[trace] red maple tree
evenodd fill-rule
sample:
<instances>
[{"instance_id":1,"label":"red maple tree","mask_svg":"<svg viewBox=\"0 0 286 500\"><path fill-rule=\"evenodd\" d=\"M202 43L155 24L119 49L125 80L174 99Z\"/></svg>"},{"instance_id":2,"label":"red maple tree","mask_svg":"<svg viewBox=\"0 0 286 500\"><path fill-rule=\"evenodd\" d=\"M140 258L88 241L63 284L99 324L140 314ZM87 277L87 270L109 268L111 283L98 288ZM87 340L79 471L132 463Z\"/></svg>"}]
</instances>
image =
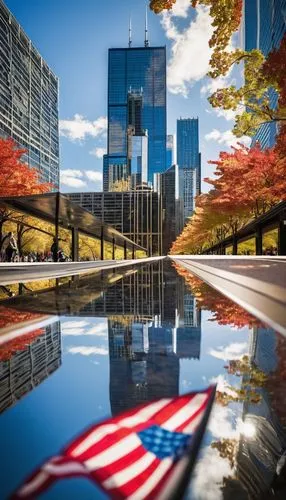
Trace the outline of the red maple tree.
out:
<instances>
[{"instance_id":1,"label":"red maple tree","mask_svg":"<svg viewBox=\"0 0 286 500\"><path fill-rule=\"evenodd\" d=\"M0 169L1 173L0 180L0 197L21 196L44 193L50 191L52 188L52 184L41 182L38 171L31 168L20 160L26 151L25 149L19 149L13 139L0 139Z\"/></svg>"}]
</instances>

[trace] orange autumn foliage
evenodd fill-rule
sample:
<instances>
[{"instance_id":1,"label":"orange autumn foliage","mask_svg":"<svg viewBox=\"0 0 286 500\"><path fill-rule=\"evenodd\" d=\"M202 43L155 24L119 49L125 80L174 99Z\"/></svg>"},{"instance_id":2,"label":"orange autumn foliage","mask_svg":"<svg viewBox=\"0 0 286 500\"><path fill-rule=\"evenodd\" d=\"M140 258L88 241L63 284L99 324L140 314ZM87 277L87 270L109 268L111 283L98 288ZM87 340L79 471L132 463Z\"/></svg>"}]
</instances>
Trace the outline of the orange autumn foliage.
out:
<instances>
[{"instance_id":1,"label":"orange autumn foliage","mask_svg":"<svg viewBox=\"0 0 286 500\"><path fill-rule=\"evenodd\" d=\"M0 361L7 361L12 358L12 357L16 352L23 351L40 335L44 333L44 329L37 329L29 333L22 335L18 337L7 342L0 347Z\"/></svg>"},{"instance_id":2,"label":"orange autumn foliage","mask_svg":"<svg viewBox=\"0 0 286 500\"><path fill-rule=\"evenodd\" d=\"M198 307L203 310L207 310L212 313L212 317L211 321L215 321L220 325L228 325L238 328L248 327L252 328L255 326L263 326L262 323L241 307L208 285L200 279L192 274L182 266L175 264L175 267L179 275L183 277L197 301Z\"/></svg>"},{"instance_id":3,"label":"orange autumn foliage","mask_svg":"<svg viewBox=\"0 0 286 500\"><path fill-rule=\"evenodd\" d=\"M0 197L20 196L45 193L52 189L52 184L41 182L38 172L34 169L30 168L27 164L21 162L21 158L25 151L24 149L19 149L13 139L4 139L0 138L0 170L1 174L0 179Z\"/></svg>"},{"instance_id":4,"label":"orange autumn foliage","mask_svg":"<svg viewBox=\"0 0 286 500\"><path fill-rule=\"evenodd\" d=\"M7 327L11 325L16 325L20 323L25 322L30 320L39 319L42 317L42 314L38 313L23 311L21 311L7 307L3 306L0 306L0 329L3 328Z\"/></svg>"},{"instance_id":5,"label":"orange autumn foliage","mask_svg":"<svg viewBox=\"0 0 286 500\"><path fill-rule=\"evenodd\" d=\"M259 144L250 149L241 144L232 148L232 152L221 152L218 160L208 162L216 166L213 178L203 179L212 186L211 192L197 196L195 213L186 225L183 231L174 243L171 250L172 254L200 253L204 250L222 241L228 236L233 235L249 221L265 213L279 202L286 199L286 130L282 128L276 147L262 150Z\"/></svg>"}]
</instances>

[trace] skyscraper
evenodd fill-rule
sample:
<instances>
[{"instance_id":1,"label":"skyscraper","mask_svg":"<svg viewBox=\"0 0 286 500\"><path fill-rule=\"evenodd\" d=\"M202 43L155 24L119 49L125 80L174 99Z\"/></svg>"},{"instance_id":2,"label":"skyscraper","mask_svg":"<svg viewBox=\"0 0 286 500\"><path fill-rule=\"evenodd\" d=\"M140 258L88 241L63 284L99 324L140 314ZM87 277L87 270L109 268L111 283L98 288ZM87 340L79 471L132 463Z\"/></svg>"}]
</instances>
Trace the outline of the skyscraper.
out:
<instances>
[{"instance_id":1,"label":"skyscraper","mask_svg":"<svg viewBox=\"0 0 286 500\"><path fill-rule=\"evenodd\" d=\"M198 118L192 118L184 119L180 118L177 122L177 161L179 169L180 187L180 195L184 202L184 218L185 220L193 214L194 208L195 197L201 193L201 156L199 150L199 122Z\"/></svg>"},{"instance_id":2,"label":"skyscraper","mask_svg":"<svg viewBox=\"0 0 286 500\"><path fill-rule=\"evenodd\" d=\"M150 47L146 41L144 47L134 47L109 49L108 78L108 130L107 155L104 160L104 190L110 188L109 175L116 168L119 174L123 177L130 174L130 160L128 152L128 132L132 126L134 136L148 136L148 181L153 182L153 173L165 171L166 165L166 47Z\"/></svg>"},{"instance_id":3,"label":"skyscraper","mask_svg":"<svg viewBox=\"0 0 286 500\"><path fill-rule=\"evenodd\" d=\"M175 162L174 155L174 137L173 135L169 135L167 136L166 153L166 169L170 168Z\"/></svg>"},{"instance_id":4,"label":"skyscraper","mask_svg":"<svg viewBox=\"0 0 286 500\"><path fill-rule=\"evenodd\" d=\"M278 48L286 31L286 0L244 0L244 40L245 50L249 51L253 49L260 49L266 57L273 49ZM266 123L260 126L252 141L252 145L258 141L263 148L272 147L275 143L275 139L277 131L277 123ZM271 107L275 108L277 104L277 93L272 89L270 89L270 99Z\"/></svg>"},{"instance_id":5,"label":"skyscraper","mask_svg":"<svg viewBox=\"0 0 286 500\"><path fill-rule=\"evenodd\" d=\"M154 176L154 190L161 194L162 200L163 216L162 239L162 244L163 254L168 254L175 239L181 232L184 226L183 211L183 198L179 196L179 192L180 182L178 165L171 165L165 172Z\"/></svg>"},{"instance_id":6,"label":"skyscraper","mask_svg":"<svg viewBox=\"0 0 286 500\"><path fill-rule=\"evenodd\" d=\"M0 137L12 137L19 145L28 151L22 159L31 167L36 168L39 172L42 180L50 182L57 188L59 184L59 143L58 120L58 80L31 42L21 27L6 6L2 0L0 0L0 123Z\"/></svg>"}]
</instances>

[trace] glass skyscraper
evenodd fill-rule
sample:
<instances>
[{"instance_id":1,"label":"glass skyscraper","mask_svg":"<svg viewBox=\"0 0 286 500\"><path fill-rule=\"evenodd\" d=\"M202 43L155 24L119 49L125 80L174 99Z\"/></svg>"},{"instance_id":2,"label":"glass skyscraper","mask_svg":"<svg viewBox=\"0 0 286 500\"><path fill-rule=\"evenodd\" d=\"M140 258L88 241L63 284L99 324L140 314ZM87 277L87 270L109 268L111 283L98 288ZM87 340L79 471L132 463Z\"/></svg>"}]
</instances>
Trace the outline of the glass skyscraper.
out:
<instances>
[{"instance_id":1,"label":"glass skyscraper","mask_svg":"<svg viewBox=\"0 0 286 500\"><path fill-rule=\"evenodd\" d=\"M23 156L23 160L30 166L38 170L43 181L51 182L57 190L59 183L59 142L58 119L58 80L31 42L21 27L6 6L2 0L0 0L0 137L11 137L28 152Z\"/></svg>"},{"instance_id":2,"label":"glass skyscraper","mask_svg":"<svg viewBox=\"0 0 286 500\"><path fill-rule=\"evenodd\" d=\"M184 208L184 220L187 221L188 217L193 215L195 203L195 197L201 193L201 155L199 151L199 122L198 118L190 118L184 119L180 118L177 122L177 162L179 169L179 188L180 196L183 200Z\"/></svg>"},{"instance_id":3,"label":"glass skyscraper","mask_svg":"<svg viewBox=\"0 0 286 500\"><path fill-rule=\"evenodd\" d=\"M177 163L180 168L198 168L200 163L199 142L199 122L198 118L192 118L184 119L180 118L177 122Z\"/></svg>"},{"instance_id":4,"label":"glass skyscraper","mask_svg":"<svg viewBox=\"0 0 286 500\"><path fill-rule=\"evenodd\" d=\"M166 157L166 169L168 169L175 163L174 160L174 136L172 135L168 135L167 138Z\"/></svg>"},{"instance_id":5,"label":"glass skyscraper","mask_svg":"<svg viewBox=\"0 0 286 500\"><path fill-rule=\"evenodd\" d=\"M125 165L127 170L131 170L128 161L128 127L140 128L142 133L148 134L148 181L153 182L153 173L165 171L166 165L166 47L134 47L109 49L108 80L108 134L107 155L104 160L104 189L108 186L109 171L114 169L114 165L120 165L123 171ZM134 97L130 98L133 93Z\"/></svg>"},{"instance_id":6,"label":"glass skyscraper","mask_svg":"<svg viewBox=\"0 0 286 500\"><path fill-rule=\"evenodd\" d=\"M245 50L249 51L253 49L260 49L266 57L273 49L278 48L286 31L286 0L244 0L244 34ZM252 145L257 141L261 144L262 148L271 147L275 144L275 139L277 131L277 127L276 123L266 123L261 125L256 134L253 138ZM277 103L277 94L271 88L270 93L270 99L271 107L276 107Z\"/></svg>"}]
</instances>

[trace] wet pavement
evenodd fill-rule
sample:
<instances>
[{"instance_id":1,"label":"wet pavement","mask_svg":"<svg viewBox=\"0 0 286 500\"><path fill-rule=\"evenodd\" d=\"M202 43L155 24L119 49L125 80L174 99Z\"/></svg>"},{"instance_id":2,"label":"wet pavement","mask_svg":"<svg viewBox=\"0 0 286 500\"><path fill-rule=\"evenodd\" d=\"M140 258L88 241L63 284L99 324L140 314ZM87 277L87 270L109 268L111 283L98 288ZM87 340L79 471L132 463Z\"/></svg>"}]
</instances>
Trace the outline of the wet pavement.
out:
<instances>
[{"instance_id":1,"label":"wet pavement","mask_svg":"<svg viewBox=\"0 0 286 500\"><path fill-rule=\"evenodd\" d=\"M39 465L49 457L55 454L90 424L152 399L181 394L217 383L217 397L187 497L194 500L286 498L284 472L278 477L276 473L277 466L286 448L286 339L183 268L162 261L154 264L105 271L92 275L7 285L0 289L0 432L1 439L0 462L0 498L4 499ZM64 479L40 497L48 499L84 499L105 498L104 494L86 479Z\"/></svg>"}]
</instances>

